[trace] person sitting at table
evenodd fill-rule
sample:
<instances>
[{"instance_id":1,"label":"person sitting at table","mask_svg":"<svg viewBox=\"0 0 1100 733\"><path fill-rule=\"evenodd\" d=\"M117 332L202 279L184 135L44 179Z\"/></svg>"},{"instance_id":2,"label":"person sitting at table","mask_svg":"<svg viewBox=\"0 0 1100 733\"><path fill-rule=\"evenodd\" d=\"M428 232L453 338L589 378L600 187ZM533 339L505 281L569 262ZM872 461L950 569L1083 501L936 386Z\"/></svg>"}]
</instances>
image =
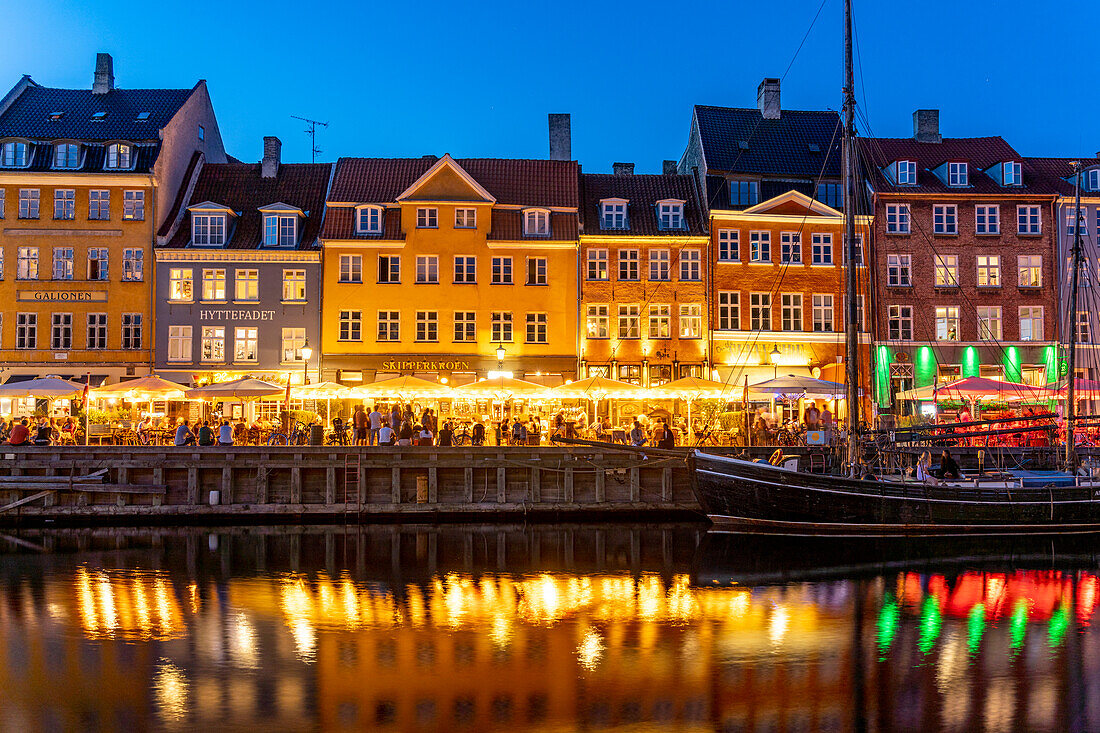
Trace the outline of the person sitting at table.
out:
<instances>
[{"instance_id":1,"label":"person sitting at table","mask_svg":"<svg viewBox=\"0 0 1100 733\"><path fill-rule=\"evenodd\" d=\"M151 417L146 414L138 423L136 430L139 440L142 445L147 445L151 442L149 436L153 426Z\"/></svg>"},{"instance_id":2,"label":"person sitting at table","mask_svg":"<svg viewBox=\"0 0 1100 733\"><path fill-rule=\"evenodd\" d=\"M63 440L70 442L75 442L76 424L72 417L68 416L60 429L60 433Z\"/></svg>"},{"instance_id":3,"label":"person sitting at table","mask_svg":"<svg viewBox=\"0 0 1100 733\"><path fill-rule=\"evenodd\" d=\"M239 417L237 422L233 427L233 443L244 443L247 441L248 427L243 417Z\"/></svg>"},{"instance_id":4,"label":"person sitting at table","mask_svg":"<svg viewBox=\"0 0 1100 733\"><path fill-rule=\"evenodd\" d=\"M575 428L579 435L581 433L588 427L588 421L587 412L583 411L577 416L575 424Z\"/></svg>"},{"instance_id":5,"label":"person sitting at table","mask_svg":"<svg viewBox=\"0 0 1100 733\"><path fill-rule=\"evenodd\" d=\"M637 419L633 421L633 427L629 433L630 445L637 447L643 447L648 441L645 432L642 428L641 424Z\"/></svg>"},{"instance_id":6,"label":"person sitting at table","mask_svg":"<svg viewBox=\"0 0 1100 733\"><path fill-rule=\"evenodd\" d=\"M29 443L29 431L27 418L23 418L11 428L11 431L8 439L8 443L13 446L18 445L25 445Z\"/></svg>"},{"instance_id":7,"label":"person sitting at table","mask_svg":"<svg viewBox=\"0 0 1100 733\"><path fill-rule=\"evenodd\" d=\"M214 445L214 433L209 424L209 421L203 421L198 433L198 445L205 447Z\"/></svg>"},{"instance_id":8,"label":"person sitting at table","mask_svg":"<svg viewBox=\"0 0 1100 733\"><path fill-rule=\"evenodd\" d=\"M233 429L228 419L222 421L221 425L218 432L218 444L222 446L232 446L234 443L234 438Z\"/></svg>"},{"instance_id":9,"label":"person sitting at table","mask_svg":"<svg viewBox=\"0 0 1100 733\"><path fill-rule=\"evenodd\" d=\"M183 419L179 424L175 432L174 439L174 445L178 447L195 445L195 434L191 431L188 419Z\"/></svg>"},{"instance_id":10,"label":"person sitting at table","mask_svg":"<svg viewBox=\"0 0 1100 733\"><path fill-rule=\"evenodd\" d=\"M675 435L665 420L661 420L658 430L661 432L657 438L657 447L664 449L670 449L675 448Z\"/></svg>"}]
</instances>

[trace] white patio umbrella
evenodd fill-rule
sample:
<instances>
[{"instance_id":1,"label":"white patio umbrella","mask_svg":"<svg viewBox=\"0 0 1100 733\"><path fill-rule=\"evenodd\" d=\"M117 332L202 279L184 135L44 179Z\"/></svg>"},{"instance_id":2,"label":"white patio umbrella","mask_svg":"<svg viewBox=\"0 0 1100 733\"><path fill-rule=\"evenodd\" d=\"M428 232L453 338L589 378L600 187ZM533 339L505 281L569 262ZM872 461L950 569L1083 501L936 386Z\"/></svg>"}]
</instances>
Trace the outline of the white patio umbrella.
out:
<instances>
[{"instance_id":1,"label":"white patio umbrella","mask_svg":"<svg viewBox=\"0 0 1100 733\"><path fill-rule=\"evenodd\" d=\"M666 394L671 397L677 397L685 400L687 404L687 421L688 431L692 429L691 413L694 400L699 399L714 399L727 398L731 400L741 398L744 392L744 388L740 386L701 378L693 376L686 376L651 388L651 392Z\"/></svg>"},{"instance_id":2,"label":"white patio umbrella","mask_svg":"<svg viewBox=\"0 0 1100 733\"><path fill-rule=\"evenodd\" d=\"M0 397L4 397L16 399L25 398L50 399L70 399L79 397L83 394L84 385L56 377L43 377L0 385Z\"/></svg>"}]
</instances>

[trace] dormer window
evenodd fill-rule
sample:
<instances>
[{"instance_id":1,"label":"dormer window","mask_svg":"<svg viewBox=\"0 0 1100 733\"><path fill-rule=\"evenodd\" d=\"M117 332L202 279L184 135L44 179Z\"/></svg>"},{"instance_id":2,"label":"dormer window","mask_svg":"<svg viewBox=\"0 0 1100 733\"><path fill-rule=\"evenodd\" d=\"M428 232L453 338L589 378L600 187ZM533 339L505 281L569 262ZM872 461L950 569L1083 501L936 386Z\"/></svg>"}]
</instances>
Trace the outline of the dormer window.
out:
<instances>
[{"instance_id":1,"label":"dormer window","mask_svg":"<svg viewBox=\"0 0 1100 733\"><path fill-rule=\"evenodd\" d=\"M550 211L543 209L529 209L524 212L524 236L550 236Z\"/></svg>"},{"instance_id":2,"label":"dormer window","mask_svg":"<svg viewBox=\"0 0 1100 733\"><path fill-rule=\"evenodd\" d=\"M91 119L93 121L104 121L106 117L107 112L96 112L92 114Z\"/></svg>"},{"instance_id":3,"label":"dormer window","mask_svg":"<svg viewBox=\"0 0 1100 733\"><path fill-rule=\"evenodd\" d=\"M1100 169L1091 169L1086 172L1085 178L1086 186L1085 185L1086 190L1093 192L1100 191Z\"/></svg>"},{"instance_id":4,"label":"dormer window","mask_svg":"<svg viewBox=\"0 0 1100 733\"><path fill-rule=\"evenodd\" d=\"M662 230L679 230L684 228L683 207L683 202L675 201L668 201L664 202L658 202L657 207L658 227Z\"/></svg>"},{"instance_id":5,"label":"dormer window","mask_svg":"<svg viewBox=\"0 0 1100 733\"><path fill-rule=\"evenodd\" d=\"M192 244L200 246L211 246L224 245L226 234L226 215L221 213L215 214L197 214L192 214Z\"/></svg>"},{"instance_id":6,"label":"dormer window","mask_svg":"<svg viewBox=\"0 0 1100 733\"><path fill-rule=\"evenodd\" d=\"M896 162L896 179L898 185L916 185L917 181L917 177L916 162L909 160L901 160Z\"/></svg>"},{"instance_id":7,"label":"dormer window","mask_svg":"<svg viewBox=\"0 0 1100 733\"><path fill-rule=\"evenodd\" d=\"M297 241L297 216L284 214L266 214L264 218L264 237L263 242L265 246L274 246L287 247L294 246Z\"/></svg>"},{"instance_id":8,"label":"dormer window","mask_svg":"<svg viewBox=\"0 0 1100 733\"><path fill-rule=\"evenodd\" d=\"M356 231L360 234L382 234L383 211L382 207L376 206L366 206L358 209L357 216Z\"/></svg>"},{"instance_id":9,"label":"dormer window","mask_svg":"<svg viewBox=\"0 0 1100 733\"><path fill-rule=\"evenodd\" d=\"M965 162L950 162L948 165L948 185L954 187L964 187L968 186L968 164Z\"/></svg>"},{"instance_id":10,"label":"dormer window","mask_svg":"<svg viewBox=\"0 0 1100 733\"><path fill-rule=\"evenodd\" d=\"M601 201L601 214L600 223L601 229L627 229L627 201L619 199L609 199Z\"/></svg>"},{"instance_id":11,"label":"dormer window","mask_svg":"<svg viewBox=\"0 0 1100 733\"><path fill-rule=\"evenodd\" d=\"M79 167L80 151L79 145L72 143L60 143L55 145L54 160L54 168L63 169L72 169Z\"/></svg>"},{"instance_id":12,"label":"dormer window","mask_svg":"<svg viewBox=\"0 0 1100 733\"><path fill-rule=\"evenodd\" d=\"M1022 185L1022 163L1009 161L1002 164L1002 185L1007 186L1018 186Z\"/></svg>"},{"instance_id":13,"label":"dormer window","mask_svg":"<svg viewBox=\"0 0 1100 733\"><path fill-rule=\"evenodd\" d=\"M106 167L109 169L127 169L131 168L132 156L132 146L124 143L113 143L108 146L107 150Z\"/></svg>"},{"instance_id":14,"label":"dormer window","mask_svg":"<svg viewBox=\"0 0 1100 733\"><path fill-rule=\"evenodd\" d=\"M9 141L3 143L0 149L0 163L5 167L25 167L28 162L28 147L27 143L19 141Z\"/></svg>"}]
</instances>

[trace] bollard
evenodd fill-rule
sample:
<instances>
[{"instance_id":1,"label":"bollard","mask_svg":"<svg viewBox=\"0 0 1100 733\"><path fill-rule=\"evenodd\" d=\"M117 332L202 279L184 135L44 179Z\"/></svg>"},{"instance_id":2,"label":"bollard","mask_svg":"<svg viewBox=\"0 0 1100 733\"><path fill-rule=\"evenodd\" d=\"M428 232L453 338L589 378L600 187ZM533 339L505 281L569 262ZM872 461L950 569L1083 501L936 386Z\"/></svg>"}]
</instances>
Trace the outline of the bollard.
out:
<instances>
[{"instance_id":1,"label":"bollard","mask_svg":"<svg viewBox=\"0 0 1100 733\"><path fill-rule=\"evenodd\" d=\"M428 479L426 475L417 475L416 480L416 500L418 504L428 503Z\"/></svg>"}]
</instances>

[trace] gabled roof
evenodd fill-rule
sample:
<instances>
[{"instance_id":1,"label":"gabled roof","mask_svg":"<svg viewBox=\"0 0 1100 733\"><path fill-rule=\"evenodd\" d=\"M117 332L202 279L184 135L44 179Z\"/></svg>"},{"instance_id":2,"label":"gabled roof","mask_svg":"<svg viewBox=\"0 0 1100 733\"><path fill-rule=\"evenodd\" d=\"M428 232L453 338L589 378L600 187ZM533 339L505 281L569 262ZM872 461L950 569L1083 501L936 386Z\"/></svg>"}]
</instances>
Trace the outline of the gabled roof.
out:
<instances>
[{"instance_id":1,"label":"gabled roof","mask_svg":"<svg viewBox=\"0 0 1100 733\"><path fill-rule=\"evenodd\" d=\"M839 177L841 173L841 129L839 115L833 111L815 111L783 110L779 119L765 119L758 109L718 107L698 105L693 109L709 174L716 172L773 176L820 177Z\"/></svg>"},{"instance_id":2,"label":"gabled roof","mask_svg":"<svg viewBox=\"0 0 1100 733\"><path fill-rule=\"evenodd\" d=\"M495 203L496 199L447 153L441 158L400 194L396 197L396 201L415 200L456 200L467 201L472 194L474 200ZM449 181L440 181L448 172L452 174Z\"/></svg>"},{"instance_id":3,"label":"gabled roof","mask_svg":"<svg viewBox=\"0 0 1100 733\"><path fill-rule=\"evenodd\" d=\"M582 208L581 212L583 233L587 235L628 236L656 236L669 237L706 234L705 220L699 204L693 177L689 175L639 174L623 175L586 173L581 176ZM686 230L659 230L655 206L658 201L679 200L684 201ZM629 229L600 229L600 202L606 199L628 199L627 212Z\"/></svg>"},{"instance_id":4,"label":"gabled roof","mask_svg":"<svg viewBox=\"0 0 1100 733\"><path fill-rule=\"evenodd\" d=\"M1073 167L1073 162L1079 162L1082 167L1082 171L1100 165L1100 158L1085 157L1077 158L1049 158L1029 157L1024 159L1026 165L1030 167L1036 176L1041 178L1049 188L1064 196L1074 196ZM1085 192L1082 187L1082 196L1096 196L1094 192Z\"/></svg>"},{"instance_id":5,"label":"gabled roof","mask_svg":"<svg viewBox=\"0 0 1100 733\"><path fill-rule=\"evenodd\" d=\"M217 208L228 207L238 213L238 217L230 217L228 237L223 249L256 249L261 246L263 230L261 208L275 202L282 202L303 211L306 215L300 222L299 249L313 249L324 217L325 196L333 164L280 164L274 178L262 178L260 164L207 164L202 167L190 199L196 207L212 201ZM189 246L191 235L190 212L185 212L179 227L165 246L171 248L185 248Z\"/></svg>"},{"instance_id":6,"label":"gabled roof","mask_svg":"<svg viewBox=\"0 0 1100 733\"><path fill-rule=\"evenodd\" d=\"M839 211L796 190L791 190L745 209L740 212L744 214L795 213L799 215L814 214L819 216L834 217L838 218L843 216L843 212Z\"/></svg>"}]
</instances>

